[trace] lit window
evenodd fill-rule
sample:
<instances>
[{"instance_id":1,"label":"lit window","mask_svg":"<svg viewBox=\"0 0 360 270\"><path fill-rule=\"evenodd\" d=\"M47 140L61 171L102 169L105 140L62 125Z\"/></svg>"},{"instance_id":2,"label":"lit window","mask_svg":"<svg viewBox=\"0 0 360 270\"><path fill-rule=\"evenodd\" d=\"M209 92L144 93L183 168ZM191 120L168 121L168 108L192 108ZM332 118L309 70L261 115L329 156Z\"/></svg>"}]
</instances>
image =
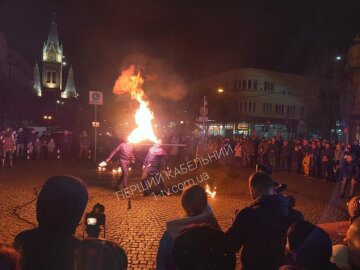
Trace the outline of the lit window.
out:
<instances>
[{"instance_id":1,"label":"lit window","mask_svg":"<svg viewBox=\"0 0 360 270\"><path fill-rule=\"evenodd\" d=\"M46 73L46 82L49 83L51 82L51 73L52 72L48 71Z\"/></svg>"},{"instance_id":2,"label":"lit window","mask_svg":"<svg viewBox=\"0 0 360 270\"><path fill-rule=\"evenodd\" d=\"M51 79L52 83L54 83L55 85L56 81L56 71L52 71L52 74Z\"/></svg>"}]
</instances>

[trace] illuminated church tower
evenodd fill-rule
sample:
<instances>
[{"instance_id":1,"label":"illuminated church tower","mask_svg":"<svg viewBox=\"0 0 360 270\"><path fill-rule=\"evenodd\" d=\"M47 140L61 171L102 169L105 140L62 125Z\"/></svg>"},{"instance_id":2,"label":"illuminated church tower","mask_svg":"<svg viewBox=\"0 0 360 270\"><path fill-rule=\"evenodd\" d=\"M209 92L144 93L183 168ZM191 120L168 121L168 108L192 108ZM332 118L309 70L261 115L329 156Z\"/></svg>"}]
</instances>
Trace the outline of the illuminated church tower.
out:
<instances>
[{"instance_id":1,"label":"illuminated church tower","mask_svg":"<svg viewBox=\"0 0 360 270\"><path fill-rule=\"evenodd\" d=\"M58 36L57 25L55 21L55 13L53 19L51 23L49 34L47 41L43 46L42 69L42 83L43 87L51 89L62 89L62 83L63 53L63 49L62 45L60 45Z\"/></svg>"},{"instance_id":2,"label":"illuminated church tower","mask_svg":"<svg viewBox=\"0 0 360 270\"><path fill-rule=\"evenodd\" d=\"M55 19L55 12L54 12L47 41L43 43L41 73L37 64L36 64L34 68L34 82L33 89L35 95L40 97L45 95L49 95L57 99L64 98L77 98L78 94L76 91L75 86L72 67L70 68L69 73L68 84L71 85L64 90L63 81L63 72L65 65L64 59L63 48L62 44L60 44L59 39L56 20ZM39 82L39 81L41 81L41 86Z\"/></svg>"}]
</instances>

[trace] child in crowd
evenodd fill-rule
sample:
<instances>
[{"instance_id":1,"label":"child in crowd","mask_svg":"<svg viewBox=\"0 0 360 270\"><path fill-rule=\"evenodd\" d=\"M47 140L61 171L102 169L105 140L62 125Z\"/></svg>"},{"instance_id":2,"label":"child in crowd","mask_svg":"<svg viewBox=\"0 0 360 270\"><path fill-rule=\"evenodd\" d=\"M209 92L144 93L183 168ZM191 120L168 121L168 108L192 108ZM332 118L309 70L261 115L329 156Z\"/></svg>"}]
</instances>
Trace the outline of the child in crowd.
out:
<instances>
[{"instance_id":1,"label":"child in crowd","mask_svg":"<svg viewBox=\"0 0 360 270\"><path fill-rule=\"evenodd\" d=\"M309 153L306 153L305 157L303 159L303 163L302 161L304 171L304 175L308 177L309 176L310 166L311 159Z\"/></svg>"}]
</instances>

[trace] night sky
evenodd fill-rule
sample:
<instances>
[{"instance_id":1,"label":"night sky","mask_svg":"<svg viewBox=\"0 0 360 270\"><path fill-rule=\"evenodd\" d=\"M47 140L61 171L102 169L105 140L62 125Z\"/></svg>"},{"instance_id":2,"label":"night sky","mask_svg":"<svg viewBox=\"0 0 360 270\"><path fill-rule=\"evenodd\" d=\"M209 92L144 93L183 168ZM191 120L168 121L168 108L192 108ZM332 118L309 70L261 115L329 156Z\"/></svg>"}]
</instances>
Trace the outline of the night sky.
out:
<instances>
[{"instance_id":1,"label":"night sky","mask_svg":"<svg viewBox=\"0 0 360 270\"><path fill-rule=\"evenodd\" d=\"M60 39L64 46L64 51L69 63L73 64L77 85L82 91L111 89L121 67L131 62L148 63L154 60L163 62L172 67L187 81L196 79L230 69L245 67L256 67L288 72L305 73L310 55L328 48L334 55L339 54L344 55L355 34L360 31L360 0L297 1L293 0L281 1L271 0L261 1L161 0L117 0L107 1L66 0L56 1L34 0L1 0L0 5L0 31L4 32L11 47L19 51L32 67L36 59L41 59L42 44L47 38L53 7L56 6L57 20Z\"/></svg>"}]
</instances>

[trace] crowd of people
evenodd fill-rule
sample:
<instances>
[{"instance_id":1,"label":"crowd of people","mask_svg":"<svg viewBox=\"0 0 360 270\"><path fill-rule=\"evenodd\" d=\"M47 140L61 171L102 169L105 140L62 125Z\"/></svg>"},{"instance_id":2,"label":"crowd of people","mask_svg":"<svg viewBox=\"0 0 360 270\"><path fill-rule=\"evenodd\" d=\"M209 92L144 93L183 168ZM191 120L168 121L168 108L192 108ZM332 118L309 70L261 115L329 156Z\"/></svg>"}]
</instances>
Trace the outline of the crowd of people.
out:
<instances>
[{"instance_id":1,"label":"crowd of people","mask_svg":"<svg viewBox=\"0 0 360 270\"><path fill-rule=\"evenodd\" d=\"M66 130L62 132L55 133L51 133L47 131L43 131L40 135L35 129L19 128L16 131L10 128L6 128L0 132L0 158L2 168L6 165L12 167L13 163L13 160L20 159L35 159L40 160L61 158L61 159L73 157L77 157L80 159L88 159L91 145L91 141L87 132L83 131L80 135L74 134L70 131Z\"/></svg>"},{"instance_id":2,"label":"crowd of people","mask_svg":"<svg viewBox=\"0 0 360 270\"><path fill-rule=\"evenodd\" d=\"M354 195L354 190L360 174L360 148L358 141L345 145L313 140L297 140L291 141L276 139L262 140L253 137L245 139L209 138L206 151L216 151L223 147L232 146L234 156L225 161L231 163L233 170L248 166L259 169L249 177L249 192L253 202L247 207L236 211L231 226L226 229L220 226L208 200L206 191L199 185L193 185L185 189L182 194L181 203L185 216L168 222L159 243L156 261L156 269L163 270L171 269L188 270L217 269L221 270L236 269L236 253L241 252L239 265L245 270L263 270L282 269L311 270L360 269L360 197L355 197L349 201L349 219L351 224L348 229L344 245L337 245L333 248L329 234L320 227L307 221L302 213L295 209L295 198L280 193L269 172L301 173L307 176L327 180L341 180L341 197L345 197L345 186L351 181L350 197ZM88 200L87 188L81 179L70 176L54 176L47 180L38 197L36 207L37 228L25 231L16 236L13 246L0 244L0 269L30 270L35 269L85 269L127 269L128 262L125 250L118 244L99 237L99 231L95 234L90 230L86 230L88 238L80 239L75 236L75 230L81 222ZM29 144L39 142L47 148L54 139L46 133L39 136L34 131L26 132L20 129L15 134L9 128L1 134L1 144L4 160L8 159L11 165L13 155L20 160L29 149ZM156 166L156 174L164 163L165 153L158 146L153 146L144 161L142 181L151 175ZM125 171L134 160L132 146L128 143L122 143L106 158L107 163L116 155L120 156L119 166ZM73 148L72 134L64 131L61 144L62 152L70 155ZM79 158L83 158L90 146L90 141L85 131L79 138ZM41 146L38 151L34 151L33 158L50 158L49 151L42 153ZM127 175L125 172L119 180L116 187L118 190L120 182L127 187ZM89 216L85 215L87 221Z\"/></svg>"},{"instance_id":3,"label":"crowd of people","mask_svg":"<svg viewBox=\"0 0 360 270\"><path fill-rule=\"evenodd\" d=\"M247 138L234 138L230 139L221 137L210 138L207 144L207 152L213 152L223 147L227 144L231 145L234 153L234 160L231 161L234 166L238 168L254 168L257 166L270 166L273 172L281 172L299 174L324 181L336 181L341 182L341 198L352 197L354 194L356 186L360 180L360 148L359 141L355 139L352 144L330 142L325 140L305 139L284 140L280 138L259 139L254 136ZM346 186L351 183L350 191L348 195L345 194Z\"/></svg>"},{"instance_id":4,"label":"crowd of people","mask_svg":"<svg viewBox=\"0 0 360 270\"><path fill-rule=\"evenodd\" d=\"M205 269L228 270L236 268L236 252L241 250L240 263L243 270L263 270L282 269L311 270L360 269L360 197L353 198L349 205L350 224L344 244L332 247L330 236L320 227L304 220L303 214L294 208L294 198L277 192L271 176L263 171L258 171L249 176L249 190L252 200L250 206L236 211L231 225L228 229L221 228L208 200L206 192L200 185L189 186L182 192L181 205L185 213L184 217L169 221L159 243L156 261L156 269L200 270ZM120 245L108 240L91 236L81 240L74 235L76 228L81 222L88 200L87 188L81 179L71 176L54 176L47 180L38 196L36 206L36 216L39 227L21 232L15 237L13 246L0 244L0 269L21 270L82 269L113 270L127 269L128 263L126 252ZM144 262L147 258L141 258Z\"/></svg>"}]
</instances>

